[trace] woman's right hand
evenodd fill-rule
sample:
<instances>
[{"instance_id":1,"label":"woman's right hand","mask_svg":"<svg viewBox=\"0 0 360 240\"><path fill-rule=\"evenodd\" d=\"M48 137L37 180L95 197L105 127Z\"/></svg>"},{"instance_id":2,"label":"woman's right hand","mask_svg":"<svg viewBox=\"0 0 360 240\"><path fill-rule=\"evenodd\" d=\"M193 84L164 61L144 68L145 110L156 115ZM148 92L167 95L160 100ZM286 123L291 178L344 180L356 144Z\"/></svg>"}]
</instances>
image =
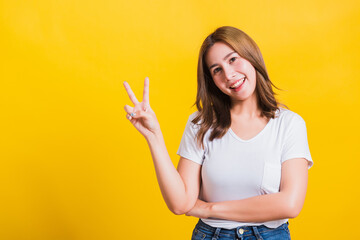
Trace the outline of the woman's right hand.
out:
<instances>
[{"instance_id":1,"label":"woman's right hand","mask_svg":"<svg viewBox=\"0 0 360 240\"><path fill-rule=\"evenodd\" d=\"M130 86L126 81L123 83L128 95L130 99L134 105L134 108L126 104L124 108L127 113L126 117L143 136L148 139L156 134L160 132L160 126L158 121L154 112L151 108L149 102L149 79L150 78L146 77L144 83L143 97L143 101L141 102L138 101Z\"/></svg>"}]
</instances>

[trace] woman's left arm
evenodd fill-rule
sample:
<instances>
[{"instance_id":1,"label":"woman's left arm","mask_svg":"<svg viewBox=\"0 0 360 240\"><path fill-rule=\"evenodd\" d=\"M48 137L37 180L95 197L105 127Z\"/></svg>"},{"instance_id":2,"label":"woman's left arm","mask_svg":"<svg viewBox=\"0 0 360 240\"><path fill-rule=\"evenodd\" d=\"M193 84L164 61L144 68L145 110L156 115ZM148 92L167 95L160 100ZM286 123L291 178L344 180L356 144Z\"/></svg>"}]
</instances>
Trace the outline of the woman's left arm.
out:
<instances>
[{"instance_id":1,"label":"woman's left arm","mask_svg":"<svg viewBox=\"0 0 360 240\"><path fill-rule=\"evenodd\" d=\"M208 203L200 200L199 199L193 209L186 213L187 216L193 216L201 218L214 218L245 222L262 222L290 218L295 218L301 211L305 198L307 186L308 174L308 161L303 158L299 158L288 160L282 163L280 191L277 193L262 195L240 200L225 201L219 202L212 202Z\"/></svg>"}]
</instances>

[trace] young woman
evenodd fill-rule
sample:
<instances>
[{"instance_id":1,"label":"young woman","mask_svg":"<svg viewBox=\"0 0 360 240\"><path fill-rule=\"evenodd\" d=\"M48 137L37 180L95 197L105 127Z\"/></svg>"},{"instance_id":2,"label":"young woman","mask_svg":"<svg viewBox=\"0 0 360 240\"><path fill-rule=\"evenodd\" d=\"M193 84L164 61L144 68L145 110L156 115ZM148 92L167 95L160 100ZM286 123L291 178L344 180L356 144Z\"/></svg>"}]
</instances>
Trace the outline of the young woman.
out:
<instances>
[{"instance_id":1,"label":"young woman","mask_svg":"<svg viewBox=\"0 0 360 240\"><path fill-rule=\"evenodd\" d=\"M225 26L217 29L204 40L200 51L198 65L198 87L196 103L198 111L189 116L178 152L180 159L176 169L169 158L159 124L154 113L149 104L149 78L145 79L143 101L139 103L127 82L123 83L134 107L126 105L127 118L146 139L151 152L159 185L166 204L173 213L197 217L199 221L193 231L192 239L290 239L288 220L298 215L304 203L307 185L308 170L313 164L308 146L305 122L299 115L287 109L281 108L274 95L261 53L255 42L247 35L237 28Z\"/></svg>"}]
</instances>

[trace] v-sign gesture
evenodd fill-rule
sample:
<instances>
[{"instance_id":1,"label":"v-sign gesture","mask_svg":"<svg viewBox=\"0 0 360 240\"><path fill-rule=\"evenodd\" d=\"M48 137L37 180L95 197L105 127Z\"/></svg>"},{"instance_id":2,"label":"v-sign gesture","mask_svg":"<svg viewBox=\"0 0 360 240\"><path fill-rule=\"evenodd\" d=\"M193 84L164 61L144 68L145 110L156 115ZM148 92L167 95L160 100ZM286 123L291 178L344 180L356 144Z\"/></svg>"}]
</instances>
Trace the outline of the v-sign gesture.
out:
<instances>
[{"instance_id":1,"label":"v-sign gesture","mask_svg":"<svg viewBox=\"0 0 360 240\"><path fill-rule=\"evenodd\" d=\"M127 113L127 117L135 127L146 139L149 146L152 157L159 186L164 199L169 209L176 214L183 214L190 211L194 206L199 193L200 185L200 175L201 165L181 157L178 165L179 171L174 167L167 150L165 143L160 127L159 123L154 112L150 107L149 100L149 79L145 77L143 97L143 101L139 102L135 96L128 83L124 81L124 86L134 107L125 105L125 110Z\"/></svg>"},{"instance_id":2,"label":"v-sign gesture","mask_svg":"<svg viewBox=\"0 0 360 240\"><path fill-rule=\"evenodd\" d=\"M124 86L130 99L134 105L134 108L126 104L124 108L127 113L126 117L127 117L137 130L147 139L156 133L160 131L160 127L158 121L154 112L151 108L149 102L149 79L150 78L146 77L144 83L143 97L143 101L141 102L138 101L129 84L125 80Z\"/></svg>"}]
</instances>

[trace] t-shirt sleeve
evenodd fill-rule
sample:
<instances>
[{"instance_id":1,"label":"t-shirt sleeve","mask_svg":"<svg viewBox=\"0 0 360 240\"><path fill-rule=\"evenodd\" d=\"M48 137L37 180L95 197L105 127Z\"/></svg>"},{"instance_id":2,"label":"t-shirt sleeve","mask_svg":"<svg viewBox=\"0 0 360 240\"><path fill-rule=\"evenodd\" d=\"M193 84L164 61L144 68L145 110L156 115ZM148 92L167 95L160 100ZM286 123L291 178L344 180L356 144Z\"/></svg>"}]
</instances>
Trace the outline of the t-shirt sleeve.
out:
<instances>
[{"instance_id":1,"label":"t-shirt sleeve","mask_svg":"<svg viewBox=\"0 0 360 240\"><path fill-rule=\"evenodd\" d=\"M190 160L201 165L202 165L204 158L204 149L203 149L197 145L196 134L199 127L191 122L194 116L194 114L192 114L189 118L186 125L177 153L180 156Z\"/></svg>"},{"instance_id":2,"label":"t-shirt sleeve","mask_svg":"<svg viewBox=\"0 0 360 240\"><path fill-rule=\"evenodd\" d=\"M298 115L289 121L289 126L286 132L285 140L282 153L281 161L282 163L287 160L295 158L305 158L308 162L308 169L312 168L313 162L310 152L308 142L307 135L307 131L305 121Z\"/></svg>"}]
</instances>

